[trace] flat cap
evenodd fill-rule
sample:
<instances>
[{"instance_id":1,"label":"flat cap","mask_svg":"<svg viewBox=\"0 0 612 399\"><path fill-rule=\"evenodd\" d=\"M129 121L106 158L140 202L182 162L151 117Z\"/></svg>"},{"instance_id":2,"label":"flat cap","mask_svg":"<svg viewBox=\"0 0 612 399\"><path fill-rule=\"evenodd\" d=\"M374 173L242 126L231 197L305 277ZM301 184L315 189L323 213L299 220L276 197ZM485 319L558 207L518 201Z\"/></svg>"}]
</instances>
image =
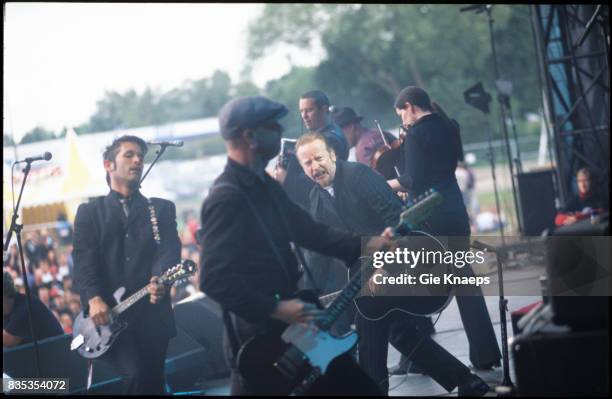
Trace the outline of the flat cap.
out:
<instances>
[{"instance_id":1,"label":"flat cap","mask_svg":"<svg viewBox=\"0 0 612 399\"><path fill-rule=\"evenodd\" d=\"M334 110L332 112L332 117L334 121L338 126L342 128L354 122L360 122L363 118L357 115L353 109L349 107L334 107Z\"/></svg>"},{"instance_id":2,"label":"flat cap","mask_svg":"<svg viewBox=\"0 0 612 399\"><path fill-rule=\"evenodd\" d=\"M250 97L241 97L233 99L223 105L219 112L218 116L220 132L225 140L230 140L238 137L240 132L244 129L249 128L254 128L265 122L271 121L275 121L283 117L288 113L288 109L282 104L271 100L262 96L252 96Z\"/></svg>"}]
</instances>

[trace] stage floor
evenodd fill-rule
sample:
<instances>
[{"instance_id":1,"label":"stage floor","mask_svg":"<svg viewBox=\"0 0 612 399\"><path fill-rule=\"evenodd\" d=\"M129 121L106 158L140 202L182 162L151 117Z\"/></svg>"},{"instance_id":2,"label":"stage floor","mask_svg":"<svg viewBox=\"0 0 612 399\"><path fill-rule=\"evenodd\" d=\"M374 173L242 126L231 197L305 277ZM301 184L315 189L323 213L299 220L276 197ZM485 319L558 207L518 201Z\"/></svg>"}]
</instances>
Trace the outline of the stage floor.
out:
<instances>
[{"instance_id":1,"label":"stage floor","mask_svg":"<svg viewBox=\"0 0 612 399\"><path fill-rule=\"evenodd\" d=\"M433 337L439 343L465 364L470 367L468 342L461 321L456 302L454 299L443 312L435 327L437 332ZM402 376L391 376L389 383L390 388L389 396L457 396L457 390L449 393L428 376L417 374L409 374ZM507 297L509 311L507 315L508 331L508 336L512 338L512 329L510 319L510 312L532 303L539 301L542 297L530 296ZM499 344L501 345L499 305L498 297L484 297L493 323ZM209 381L202 387L204 395L229 395L229 389L228 380ZM488 371L481 371L471 370L482 378L493 388L501 382L503 373L501 367ZM394 366L398 361L401 354L389 345L388 367ZM508 271L505 275L511 280L514 274L523 274L524 270ZM512 357L510 357L511 378L515 381L512 364ZM495 396L495 392L490 392L485 396Z\"/></svg>"}]
</instances>

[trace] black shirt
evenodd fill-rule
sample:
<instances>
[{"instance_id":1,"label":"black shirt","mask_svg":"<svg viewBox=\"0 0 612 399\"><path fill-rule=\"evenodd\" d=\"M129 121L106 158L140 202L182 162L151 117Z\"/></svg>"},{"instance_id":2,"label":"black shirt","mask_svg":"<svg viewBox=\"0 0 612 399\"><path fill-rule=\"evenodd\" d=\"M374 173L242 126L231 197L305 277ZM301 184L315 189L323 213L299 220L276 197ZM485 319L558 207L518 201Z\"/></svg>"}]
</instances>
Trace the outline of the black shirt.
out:
<instances>
[{"instance_id":1,"label":"black shirt","mask_svg":"<svg viewBox=\"0 0 612 399\"><path fill-rule=\"evenodd\" d=\"M399 182L411 194L419 194L441 183L456 180L455 171L459 158L461 145L459 135L440 115L434 113L422 117L415 124L411 126L401 146L401 162Z\"/></svg>"},{"instance_id":2,"label":"black shirt","mask_svg":"<svg viewBox=\"0 0 612 399\"><path fill-rule=\"evenodd\" d=\"M30 333L30 329L26 299L25 294L17 293L15 298L13 307L9 315L3 318L3 329L13 335L24 339L20 344L31 342L32 338ZM32 320L34 324L34 330L37 340L64 334L63 330L59 322L50 310L37 298L31 296L32 316Z\"/></svg>"},{"instance_id":3,"label":"black shirt","mask_svg":"<svg viewBox=\"0 0 612 399\"><path fill-rule=\"evenodd\" d=\"M461 193L455 175L455 170L462 153L462 147L458 127L438 114L434 113L422 117L410 128L400 148L401 157L399 182L413 198L434 187L442 196L443 202L428 220L428 229L432 234L447 235L469 236L470 232L469 221Z\"/></svg>"},{"instance_id":4,"label":"black shirt","mask_svg":"<svg viewBox=\"0 0 612 399\"><path fill-rule=\"evenodd\" d=\"M314 221L309 214L289 199L279 183L266 174L263 179L246 167L229 159L224 171L218 178L203 204L201 214L201 289L225 308L251 323L258 323L266 321L276 305L277 300L290 297L297 288L297 282L300 277L297 261L290 247L290 240L300 246L342 259L350 266L360 255L360 238L356 236ZM250 199L265 227L265 232L247 201L245 194ZM283 264L280 264L269 241L273 242Z\"/></svg>"}]
</instances>

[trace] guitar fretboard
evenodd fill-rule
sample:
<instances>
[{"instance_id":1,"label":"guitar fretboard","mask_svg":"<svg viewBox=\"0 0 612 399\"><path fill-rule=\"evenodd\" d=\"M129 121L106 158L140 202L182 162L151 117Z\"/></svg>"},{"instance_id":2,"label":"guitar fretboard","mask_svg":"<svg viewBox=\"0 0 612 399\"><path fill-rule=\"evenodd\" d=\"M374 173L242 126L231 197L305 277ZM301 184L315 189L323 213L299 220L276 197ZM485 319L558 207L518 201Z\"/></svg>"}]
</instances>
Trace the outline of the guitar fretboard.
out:
<instances>
[{"instance_id":1,"label":"guitar fretboard","mask_svg":"<svg viewBox=\"0 0 612 399\"><path fill-rule=\"evenodd\" d=\"M119 316L123 312L136 303L148 294L147 287L145 286L122 302L115 306L112 310L113 316Z\"/></svg>"},{"instance_id":2,"label":"guitar fretboard","mask_svg":"<svg viewBox=\"0 0 612 399\"><path fill-rule=\"evenodd\" d=\"M346 307L358 293L361 287L361 270L358 269L348 284L336 298L332 302L326 310L326 314L322 321L318 322L318 327L324 331L328 330L342 313Z\"/></svg>"}]
</instances>

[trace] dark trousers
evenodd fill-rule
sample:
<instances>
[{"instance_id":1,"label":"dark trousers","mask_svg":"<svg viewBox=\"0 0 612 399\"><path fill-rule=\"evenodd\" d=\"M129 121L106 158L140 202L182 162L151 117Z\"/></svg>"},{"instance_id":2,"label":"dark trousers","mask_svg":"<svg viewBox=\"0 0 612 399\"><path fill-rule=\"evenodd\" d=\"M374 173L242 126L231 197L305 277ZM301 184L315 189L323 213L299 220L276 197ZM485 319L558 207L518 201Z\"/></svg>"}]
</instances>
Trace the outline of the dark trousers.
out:
<instances>
[{"instance_id":1,"label":"dark trousers","mask_svg":"<svg viewBox=\"0 0 612 399\"><path fill-rule=\"evenodd\" d=\"M457 359L437 343L426 333L422 333L417 326L418 322L415 317L399 312L393 312L381 321L368 321L361 315L357 313L357 328L359 335L359 364L387 395L389 385L387 366L388 344L390 343L399 351L417 364L423 371L450 392L469 374L469 369Z\"/></svg>"},{"instance_id":2,"label":"dark trousers","mask_svg":"<svg viewBox=\"0 0 612 399\"><path fill-rule=\"evenodd\" d=\"M481 287L469 286L459 286L454 290L461 319L469 344L469 357L472 364L478 368L499 364L501 358L501 354L482 291ZM466 220L463 224L458 220L453 221L453 216L445 215L446 221L436 221L431 229L440 236L448 235L448 249L454 251L466 251L470 249L470 243L469 226L462 234L460 228L453 230L452 226L468 226ZM459 276L471 277L475 275L469 264L461 268L453 267L453 273Z\"/></svg>"},{"instance_id":3,"label":"dark trousers","mask_svg":"<svg viewBox=\"0 0 612 399\"><path fill-rule=\"evenodd\" d=\"M461 319L468 339L469 347L469 357L472 364L478 368L499 364L501 358L501 354L489 314L480 287L463 287L456 290L456 298ZM469 265L463 268L462 272L457 274L470 277L474 275L473 271Z\"/></svg>"},{"instance_id":4,"label":"dark trousers","mask_svg":"<svg viewBox=\"0 0 612 399\"><path fill-rule=\"evenodd\" d=\"M142 332L128 329L122 333L109 351L101 359L107 362L120 374L124 382L124 394L159 395L165 395L165 377L164 370L166 354L169 340L167 337L148 336Z\"/></svg>"}]
</instances>

